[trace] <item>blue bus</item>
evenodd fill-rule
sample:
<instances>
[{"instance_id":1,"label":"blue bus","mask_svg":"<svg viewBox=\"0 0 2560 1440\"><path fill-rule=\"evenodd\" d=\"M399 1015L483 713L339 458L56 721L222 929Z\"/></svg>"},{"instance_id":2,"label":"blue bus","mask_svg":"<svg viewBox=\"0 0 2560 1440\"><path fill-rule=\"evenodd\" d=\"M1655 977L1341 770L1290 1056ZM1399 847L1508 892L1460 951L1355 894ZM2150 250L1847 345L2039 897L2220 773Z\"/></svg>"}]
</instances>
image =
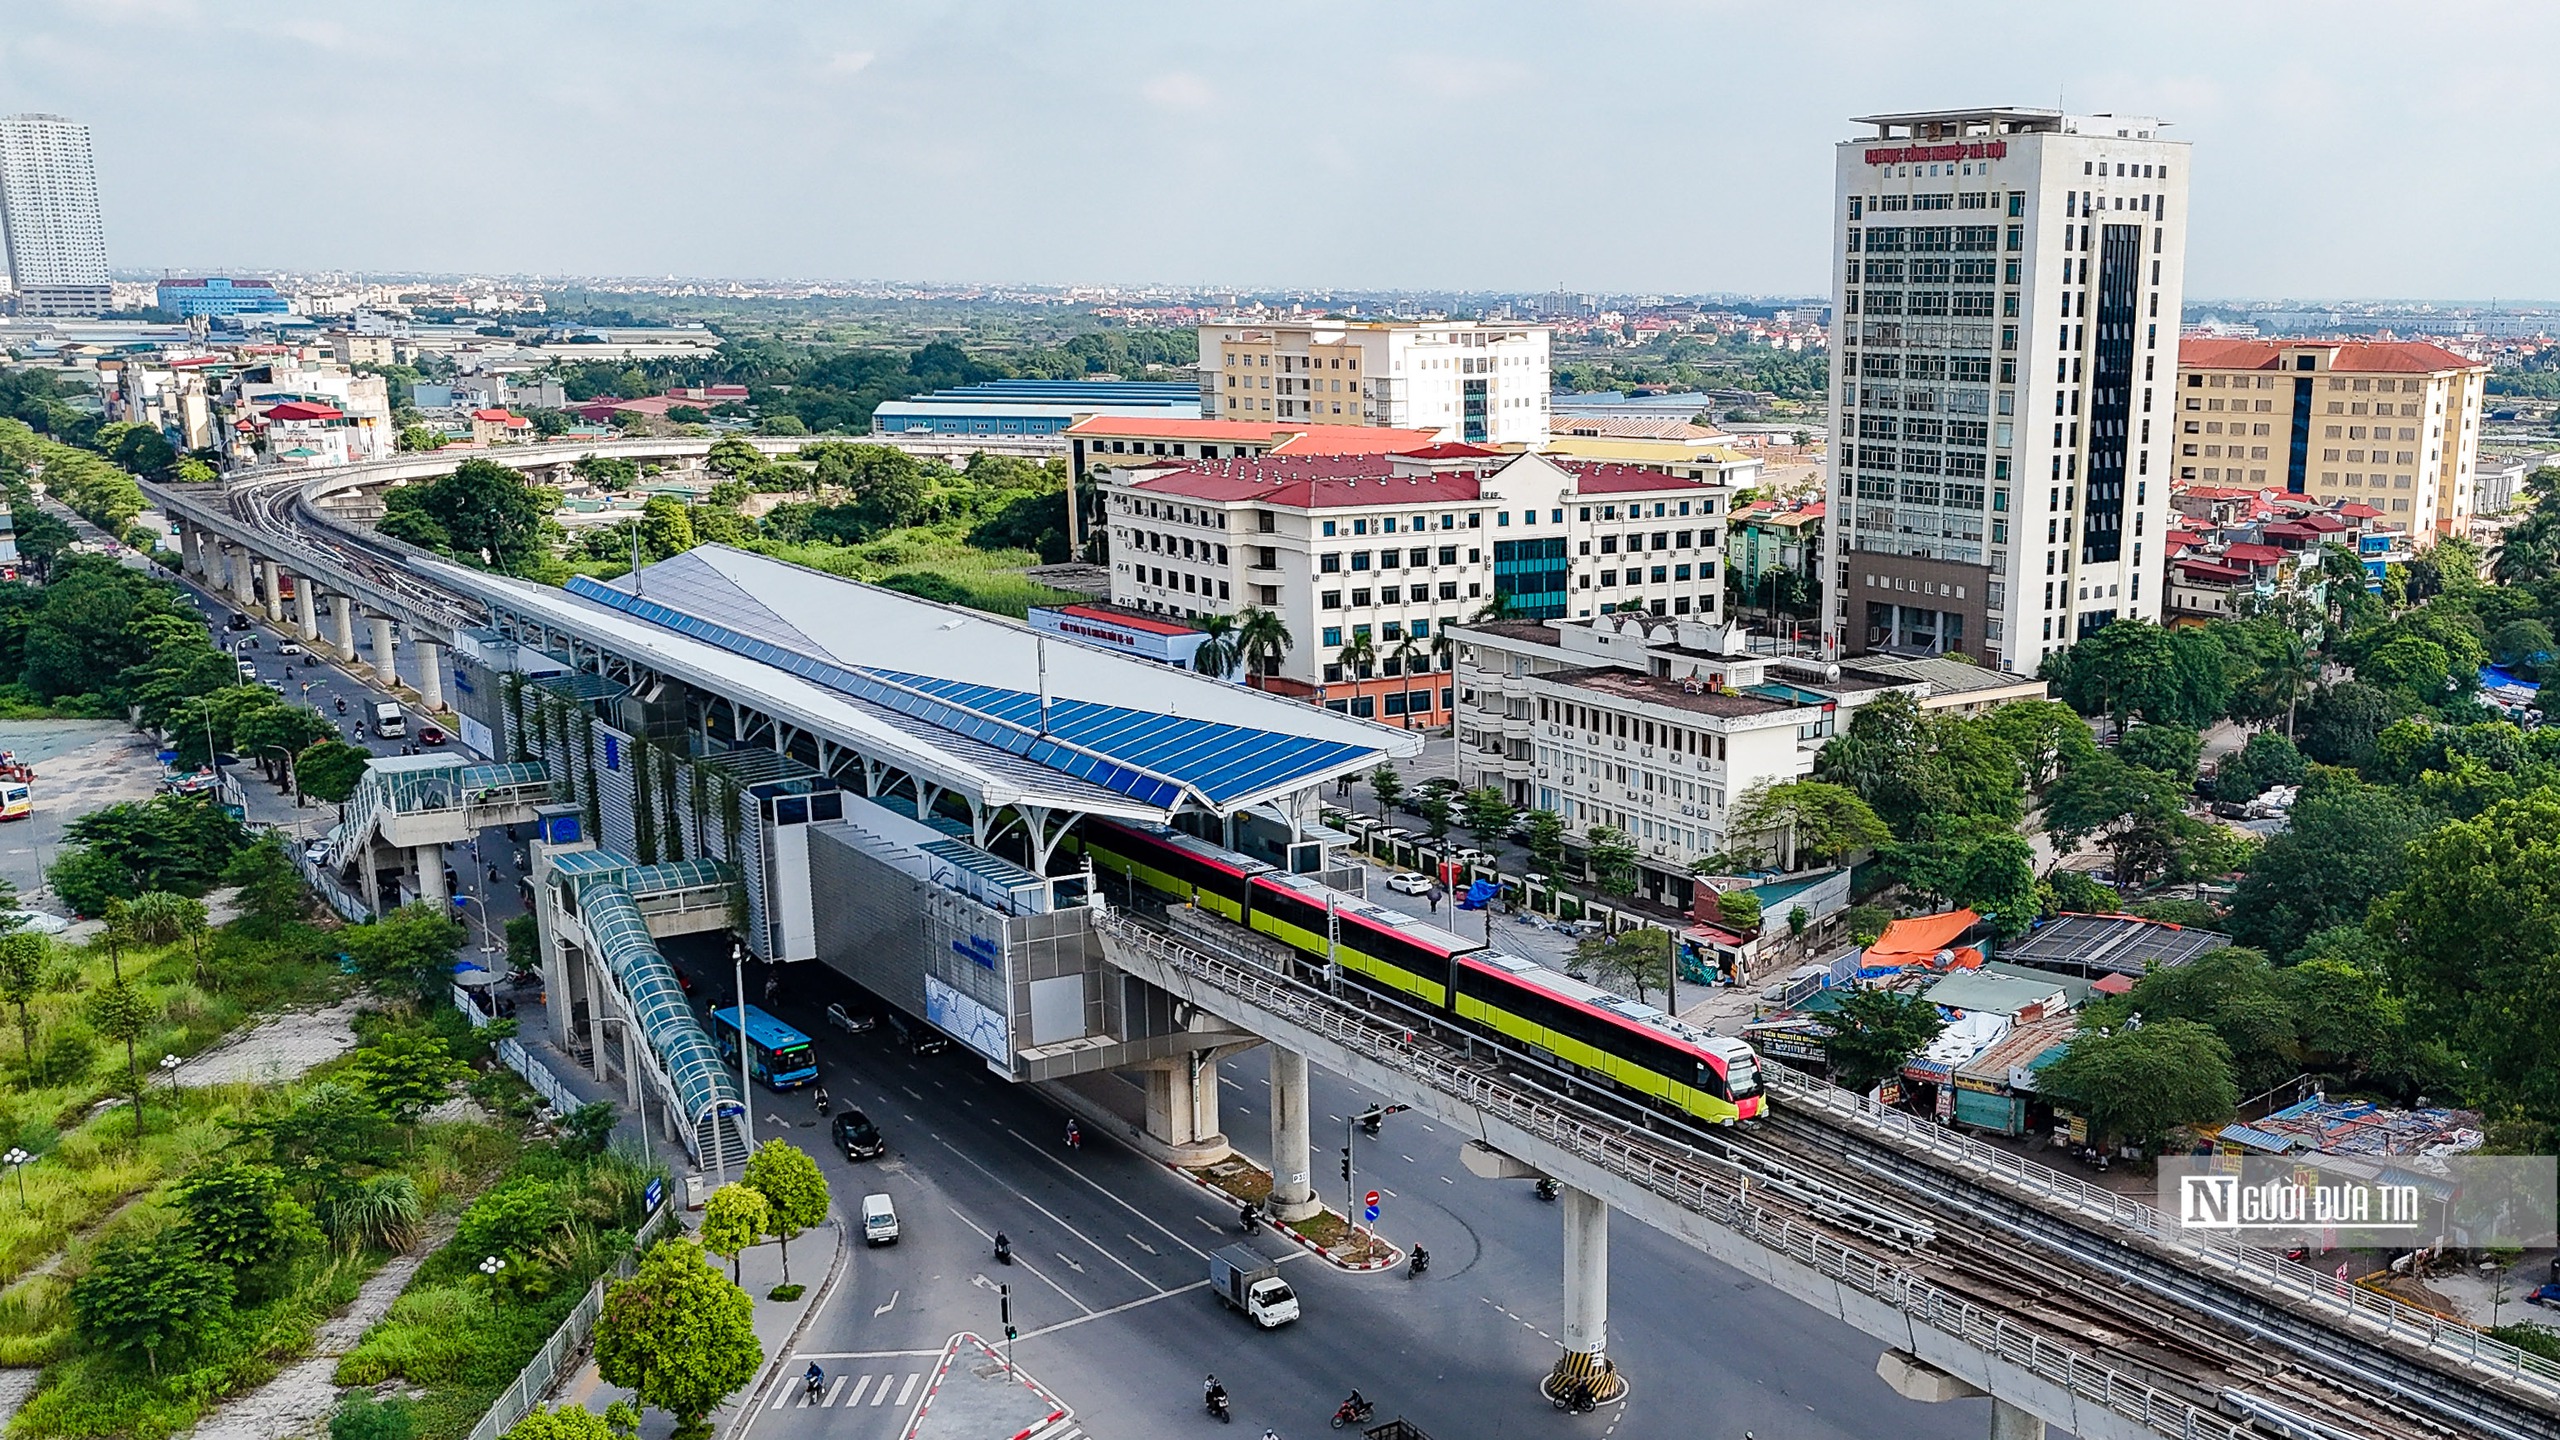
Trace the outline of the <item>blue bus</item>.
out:
<instances>
[{"instance_id":1,"label":"blue bus","mask_svg":"<svg viewBox=\"0 0 2560 1440\"><path fill-rule=\"evenodd\" d=\"M749 1074L778 1091L792 1089L815 1082L819 1073L810 1037L752 1005L744 1007ZM712 1033L724 1057L733 1063L738 1059L737 1007L710 1011Z\"/></svg>"}]
</instances>

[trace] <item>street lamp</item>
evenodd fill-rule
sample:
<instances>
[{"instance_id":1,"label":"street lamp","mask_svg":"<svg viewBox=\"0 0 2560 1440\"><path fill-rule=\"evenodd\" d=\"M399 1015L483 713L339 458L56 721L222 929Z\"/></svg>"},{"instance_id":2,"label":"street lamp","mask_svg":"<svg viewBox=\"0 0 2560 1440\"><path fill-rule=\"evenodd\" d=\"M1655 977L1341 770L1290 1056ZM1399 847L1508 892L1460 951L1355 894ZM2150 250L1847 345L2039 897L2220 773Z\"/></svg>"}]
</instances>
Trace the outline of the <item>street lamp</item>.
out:
<instances>
[{"instance_id":1,"label":"street lamp","mask_svg":"<svg viewBox=\"0 0 2560 1440\"><path fill-rule=\"evenodd\" d=\"M20 1147L12 1147L4 1156L0 1156L0 1163L4 1163L17 1173L18 1184L21 1194L22 1208L27 1203L23 1175L23 1167L33 1159L34 1155Z\"/></svg>"},{"instance_id":2,"label":"street lamp","mask_svg":"<svg viewBox=\"0 0 2560 1440\"><path fill-rule=\"evenodd\" d=\"M495 954L498 948L494 942L487 903L484 897L477 895L457 895L450 898L457 910L474 903L480 905L479 920L484 942L481 952L484 956Z\"/></svg>"},{"instance_id":3,"label":"street lamp","mask_svg":"<svg viewBox=\"0 0 2560 1440\"><path fill-rule=\"evenodd\" d=\"M491 1255L478 1264L479 1272L493 1280L507 1267L507 1262L502 1258Z\"/></svg>"},{"instance_id":4,"label":"street lamp","mask_svg":"<svg viewBox=\"0 0 2560 1440\"><path fill-rule=\"evenodd\" d=\"M172 1053L164 1055L159 1063L159 1068L168 1079L173 1091L177 1088L176 1072L183 1063L180 1057Z\"/></svg>"}]
</instances>

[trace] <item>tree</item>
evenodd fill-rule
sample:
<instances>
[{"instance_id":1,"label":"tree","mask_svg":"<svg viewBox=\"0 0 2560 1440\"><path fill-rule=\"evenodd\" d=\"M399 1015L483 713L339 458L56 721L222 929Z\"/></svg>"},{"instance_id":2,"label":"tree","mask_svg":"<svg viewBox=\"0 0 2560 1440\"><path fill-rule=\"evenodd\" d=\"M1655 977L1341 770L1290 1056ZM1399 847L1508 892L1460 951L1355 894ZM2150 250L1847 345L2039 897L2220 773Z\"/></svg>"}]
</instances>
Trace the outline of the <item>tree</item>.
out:
<instances>
[{"instance_id":1,"label":"tree","mask_svg":"<svg viewBox=\"0 0 2560 1440\"><path fill-rule=\"evenodd\" d=\"M22 1041L22 1062L31 1073L34 1068L32 1044L38 1027L28 1005L44 991L49 961L49 946L42 936L16 927L0 933L0 998L14 1007Z\"/></svg>"},{"instance_id":2,"label":"tree","mask_svg":"<svg viewBox=\"0 0 2560 1440\"><path fill-rule=\"evenodd\" d=\"M1518 813L1496 786L1482 786L1465 793L1459 804L1465 825L1479 840L1489 844L1502 837L1513 823Z\"/></svg>"},{"instance_id":3,"label":"tree","mask_svg":"<svg viewBox=\"0 0 2560 1440\"><path fill-rule=\"evenodd\" d=\"M1561 816L1550 809L1533 809L1528 814L1524 844L1529 854L1545 873L1552 874L1561 869L1565 826Z\"/></svg>"},{"instance_id":4,"label":"tree","mask_svg":"<svg viewBox=\"0 0 2560 1440\"><path fill-rule=\"evenodd\" d=\"M282 835L273 832L242 850L222 872L223 883L237 887L236 904L242 915L241 928L250 935L271 936L304 916L307 894L302 874L286 850Z\"/></svg>"},{"instance_id":5,"label":"tree","mask_svg":"<svg viewBox=\"0 0 2560 1440\"><path fill-rule=\"evenodd\" d=\"M2254 1094L2296 1073L2295 1023L2278 975L2263 954L2251 948L2232 946L2208 952L2183 965L2152 969L2125 995L2093 1006L2085 1022L2101 1027L2125 1024L2135 1015L2147 1023L2165 1020L2189 1020L2208 1027L2226 1045L2233 1082Z\"/></svg>"},{"instance_id":6,"label":"tree","mask_svg":"<svg viewBox=\"0 0 2560 1440\"><path fill-rule=\"evenodd\" d=\"M1378 654L1376 644L1364 627L1354 630L1349 640L1340 647L1336 656L1336 663L1346 676L1353 679L1366 679L1373 674Z\"/></svg>"},{"instance_id":7,"label":"tree","mask_svg":"<svg viewBox=\"0 0 2560 1440\"><path fill-rule=\"evenodd\" d=\"M719 1186L706 1201L699 1237L706 1250L732 1262L734 1283L738 1278L741 1251L757 1243L770 1228L770 1205L761 1192L737 1181Z\"/></svg>"},{"instance_id":8,"label":"tree","mask_svg":"<svg viewBox=\"0 0 2560 1440\"><path fill-rule=\"evenodd\" d=\"M272 1165L232 1160L214 1162L190 1174L173 1192L198 1253L236 1271L252 1270L288 1256L317 1235L310 1213L287 1192L284 1171Z\"/></svg>"},{"instance_id":9,"label":"tree","mask_svg":"<svg viewBox=\"0 0 2560 1440\"><path fill-rule=\"evenodd\" d=\"M387 534L452 554L455 558L512 575L535 577L550 557L543 533L549 499L507 466L475 456L462 462L452 474L427 484L400 487L390 492L386 515L377 527Z\"/></svg>"},{"instance_id":10,"label":"tree","mask_svg":"<svg viewBox=\"0 0 2560 1440\"><path fill-rule=\"evenodd\" d=\"M2095 756L2098 750L2087 722L2069 706L2057 701L2020 701L2000 705L1981 719L1986 729L2006 746L2017 759L2023 783L2030 793L2041 794L2066 770Z\"/></svg>"},{"instance_id":11,"label":"tree","mask_svg":"<svg viewBox=\"0 0 2560 1440\"><path fill-rule=\"evenodd\" d=\"M2025 933L2039 914L2038 888L2030 844L2003 821L1959 818L1933 827L1918 840L1890 845L1880 856L1883 872L1912 889L1954 907L1969 908L1995 919L2004 939Z\"/></svg>"},{"instance_id":12,"label":"tree","mask_svg":"<svg viewBox=\"0 0 2560 1440\"><path fill-rule=\"evenodd\" d=\"M1576 943L1575 960L1587 973L1616 980L1632 988L1639 1003L1646 1002L1650 989L1669 987L1669 932L1643 927L1608 936L1593 936Z\"/></svg>"},{"instance_id":13,"label":"tree","mask_svg":"<svg viewBox=\"0 0 2560 1440\"><path fill-rule=\"evenodd\" d=\"M2311 697L2298 744L2308 759L2324 764L2353 767L2362 765L2371 757L2376 736L2408 708L2408 702L2360 680L2348 680L2324 688Z\"/></svg>"},{"instance_id":14,"label":"tree","mask_svg":"<svg viewBox=\"0 0 2560 1440\"><path fill-rule=\"evenodd\" d=\"M297 771L289 770L302 752L324 740L335 740L338 733L335 723L310 706L277 704L265 706L241 716L233 727L233 737L242 754L253 757L271 779L299 778Z\"/></svg>"},{"instance_id":15,"label":"tree","mask_svg":"<svg viewBox=\"0 0 2560 1440\"><path fill-rule=\"evenodd\" d=\"M611 1101L597 1100L579 1105L561 1118L561 1148L564 1154L589 1157L602 1154L608 1147L619 1118L618 1108Z\"/></svg>"},{"instance_id":16,"label":"tree","mask_svg":"<svg viewBox=\"0 0 2560 1440\"><path fill-rule=\"evenodd\" d=\"M2149 721L2200 729L2225 713L2232 689L2221 640L2203 630L2166 630L2146 620L2119 620L2046 657L2042 672L2061 699L2083 714L2108 714L2123 728L2135 715Z\"/></svg>"},{"instance_id":17,"label":"tree","mask_svg":"<svg viewBox=\"0 0 2560 1440\"><path fill-rule=\"evenodd\" d=\"M1254 675L1266 679L1279 665L1295 641L1282 618L1277 612L1249 605L1238 614L1237 636L1243 658Z\"/></svg>"},{"instance_id":18,"label":"tree","mask_svg":"<svg viewBox=\"0 0 2560 1440\"><path fill-rule=\"evenodd\" d=\"M227 1312L234 1285L228 1269L202 1255L182 1228L173 1228L147 1238L122 1237L105 1242L93 1255L88 1271L72 1284L71 1301L81 1335L93 1345L129 1354L141 1350L155 1376L161 1346L210 1324Z\"/></svg>"},{"instance_id":19,"label":"tree","mask_svg":"<svg viewBox=\"0 0 2560 1440\"><path fill-rule=\"evenodd\" d=\"M341 940L359 975L369 983L434 1004L443 1002L449 994L455 955L468 938L464 927L437 907L422 902L409 904L375 920L341 932Z\"/></svg>"},{"instance_id":20,"label":"tree","mask_svg":"<svg viewBox=\"0 0 2560 1440\"><path fill-rule=\"evenodd\" d=\"M1390 765L1381 763L1369 775L1369 780L1382 812L1392 812L1403 792L1404 787L1399 773Z\"/></svg>"},{"instance_id":21,"label":"tree","mask_svg":"<svg viewBox=\"0 0 2560 1440\"><path fill-rule=\"evenodd\" d=\"M2529 1118L2546 1124L2560 1119L2560 1068L2549 1063L2560 1033L2560 862L2560 792L2546 789L2495 804L2474 819L2453 821L2408 845L2405 882L2376 905L2370 923L2389 948L2392 968L2417 1033L2449 1044L2466 1061L2481 1098L2515 1105Z\"/></svg>"},{"instance_id":22,"label":"tree","mask_svg":"<svg viewBox=\"0 0 2560 1440\"><path fill-rule=\"evenodd\" d=\"M2214 794L2218 799L2246 801L2278 785L2301 785L2307 772L2307 763L2292 739L2273 731L2261 731L2251 736L2245 747L2219 760L2214 778Z\"/></svg>"},{"instance_id":23,"label":"tree","mask_svg":"<svg viewBox=\"0 0 2560 1440\"><path fill-rule=\"evenodd\" d=\"M634 1392L642 1401L676 1416L675 1440L706 1440L711 1431L704 1418L731 1394L753 1380L765 1355L754 1329L752 1300L734 1283L718 1275L698 1245L671 1239L652 1248L633 1277L610 1288L594 1330L594 1352L601 1379Z\"/></svg>"},{"instance_id":24,"label":"tree","mask_svg":"<svg viewBox=\"0 0 2560 1440\"><path fill-rule=\"evenodd\" d=\"M665 559L692 549L697 542L691 517L684 503L671 496L651 496L644 504L639 520L639 531L645 556L653 560Z\"/></svg>"},{"instance_id":25,"label":"tree","mask_svg":"<svg viewBox=\"0 0 2560 1440\"><path fill-rule=\"evenodd\" d=\"M1222 680L1234 671L1242 655L1238 622L1232 617L1214 613L1203 617L1198 623L1203 636L1192 657L1192 668L1198 673Z\"/></svg>"},{"instance_id":26,"label":"tree","mask_svg":"<svg viewBox=\"0 0 2560 1440\"><path fill-rule=\"evenodd\" d=\"M423 1113L444 1101L453 1085L469 1075L469 1068L453 1056L443 1040L425 1031L398 1031L355 1053L350 1071L358 1086L372 1104L404 1129L414 1127Z\"/></svg>"},{"instance_id":27,"label":"tree","mask_svg":"<svg viewBox=\"0 0 2560 1440\"><path fill-rule=\"evenodd\" d=\"M2113 1030L2080 1030L2062 1058L2040 1073L2038 1091L2089 1121L2093 1135L2125 1138L2150 1147L2176 1125L2217 1123L2230 1115L2239 1101L2226 1044L2210 1029L2191 1020L2166 1019Z\"/></svg>"},{"instance_id":28,"label":"tree","mask_svg":"<svg viewBox=\"0 0 2560 1440\"><path fill-rule=\"evenodd\" d=\"M2202 736L2197 730L2177 725L2142 723L2125 732L2117 744L2116 755L2124 764L2167 774L2187 783L2193 782L2202 751Z\"/></svg>"},{"instance_id":29,"label":"tree","mask_svg":"<svg viewBox=\"0 0 2560 1440\"><path fill-rule=\"evenodd\" d=\"M1815 1017L1826 1033L1826 1054L1835 1078L1843 1087L1862 1094L1872 1091L1885 1079L1897 1073L1908 1058L1930 1044L1946 1026L1936 1007L1916 993L1858 987L1846 993L1837 1009Z\"/></svg>"},{"instance_id":30,"label":"tree","mask_svg":"<svg viewBox=\"0 0 2560 1440\"><path fill-rule=\"evenodd\" d=\"M714 442L705 457L706 467L723 476L734 478L750 475L763 468L767 463L762 453L755 446L744 440L730 435Z\"/></svg>"},{"instance_id":31,"label":"tree","mask_svg":"<svg viewBox=\"0 0 2560 1440\"><path fill-rule=\"evenodd\" d=\"M2542 669L2560 649L2560 642L2555 642L2550 628L2537 619L2521 618L2500 626L2490 640L2490 654L2496 663L2529 679L2538 679Z\"/></svg>"},{"instance_id":32,"label":"tree","mask_svg":"<svg viewBox=\"0 0 2560 1440\"><path fill-rule=\"evenodd\" d=\"M2110 753L2066 775L2047 796L2046 822L2057 841L2072 850L2092 837L2101 837L2112 851L2118 884L2131 885L2184 864L2190 849L2204 842L2211 827L2189 817L2183 808L2187 789L2174 776L2129 765Z\"/></svg>"},{"instance_id":33,"label":"tree","mask_svg":"<svg viewBox=\"0 0 2560 1440\"><path fill-rule=\"evenodd\" d=\"M1815 778L1848 788L1865 801L1896 836L1910 838L1927 822L1949 815L1981 815L2016 821L2024 811L2019 758L1996 732L1980 721L1925 714L1911 695L1891 690L1858 708L1846 731L1827 742L1817 758Z\"/></svg>"},{"instance_id":34,"label":"tree","mask_svg":"<svg viewBox=\"0 0 2560 1440\"><path fill-rule=\"evenodd\" d=\"M1436 789L1425 789L1417 806L1429 836L1435 842L1445 839L1452 825L1454 807L1446 790Z\"/></svg>"},{"instance_id":35,"label":"tree","mask_svg":"<svg viewBox=\"0 0 2560 1440\"><path fill-rule=\"evenodd\" d=\"M1747 793L1731 818L1731 834L1777 833L1783 837L1779 850L1781 867L1794 870L1799 860L1812 864L1846 857L1850 852L1882 845L1892 838L1892 831L1865 800L1846 786L1815 780L1802 780L1756 787Z\"/></svg>"},{"instance_id":36,"label":"tree","mask_svg":"<svg viewBox=\"0 0 2560 1440\"><path fill-rule=\"evenodd\" d=\"M64 836L76 846L47 875L65 902L81 914L102 915L110 899L129 899L151 889L198 896L208 891L246 840L245 828L206 796L187 797L163 795L141 804L129 802L106 806L70 823Z\"/></svg>"},{"instance_id":37,"label":"tree","mask_svg":"<svg viewBox=\"0 0 2560 1440\"><path fill-rule=\"evenodd\" d=\"M334 740L325 740L304 750L296 762L297 781L304 794L332 804L342 804L353 795L373 757L364 748Z\"/></svg>"},{"instance_id":38,"label":"tree","mask_svg":"<svg viewBox=\"0 0 2560 1440\"><path fill-rule=\"evenodd\" d=\"M2417 635L2399 635L2374 648L2356 665L2357 678L2388 690L2397 690L2429 704L2443 697L2451 684L2452 661L2443 645Z\"/></svg>"},{"instance_id":39,"label":"tree","mask_svg":"<svg viewBox=\"0 0 2560 1440\"><path fill-rule=\"evenodd\" d=\"M822 1173L806 1152L779 1139L760 1145L743 1170L741 1181L764 1196L770 1209L768 1227L781 1243L784 1279L788 1283L788 1240L801 1231L827 1219L831 1195Z\"/></svg>"},{"instance_id":40,"label":"tree","mask_svg":"<svg viewBox=\"0 0 2560 1440\"><path fill-rule=\"evenodd\" d=\"M2432 818L2400 793L2348 779L2312 781L2297 799L2288 828L2268 841L2234 892L2228 924L2235 941L2280 958L2292 957L2311 935L2342 925L2362 926L2372 902L2400 888L2408 876L2408 848L2432 828Z\"/></svg>"},{"instance_id":41,"label":"tree","mask_svg":"<svg viewBox=\"0 0 2560 1440\"><path fill-rule=\"evenodd\" d=\"M1884 906L1872 904L1861 904L1852 907L1845 913L1844 920L1854 943L1862 947L1872 945L1884 932L1893 920L1892 912Z\"/></svg>"},{"instance_id":42,"label":"tree","mask_svg":"<svg viewBox=\"0 0 2560 1440\"><path fill-rule=\"evenodd\" d=\"M1603 825L1590 828L1585 837L1585 858L1595 882L1604 893L1619 896L1632 895L1636 884L1636 870L1640 852L1631 836L1616 827Z\"/></svg>"},{"instance_id":43,"label":"tree","mask_svg":"<svg viewBox=\"0 0 2560 1440\"><path fill-rule=\"evenodd\" d=\"M1746 936L1756 933L1761 927L1763 916L1763 906L1759 897L1750 891L1736 890L1725 892L1717 896L1716 904L1718 913L1727 928Z\"/></svg>"},{"instance_id":44,"label":"tree","mask_svg":"<svg viewBox=\"0 0 2560 1440\"><path fill-rule=\"evenodd\" d=\"M139 1137L143 1124L141 1078L136 1059L136 1044L158 1018L158 1011L136 985L119 975L92 990L82 1004L83 1015L94 1032L104 1039L123 1044L127 1060L128 1091L134 1107L135 1134Z\"/></svg>"}]
</instances>

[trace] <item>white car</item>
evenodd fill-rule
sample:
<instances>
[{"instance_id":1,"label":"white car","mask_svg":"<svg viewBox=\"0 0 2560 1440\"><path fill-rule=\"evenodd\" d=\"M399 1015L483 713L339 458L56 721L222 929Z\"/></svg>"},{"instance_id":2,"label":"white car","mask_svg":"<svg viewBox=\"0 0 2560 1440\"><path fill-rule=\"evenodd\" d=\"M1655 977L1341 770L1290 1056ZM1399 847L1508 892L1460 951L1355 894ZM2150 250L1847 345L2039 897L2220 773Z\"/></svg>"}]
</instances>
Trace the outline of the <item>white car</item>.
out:
<instances>
[{"instance_id":1,"label":"white car","mask_svg":"<svg viewBox=\"0 0 2560 1440\"><path fill-rule=\"evenodd\" d=\"M1411 895L1427 895L1434 884L1428 876L1411 872L1402 872L1390 876L1386 883L1391 891Z\"/></svg>"},{"instance_id":2,"label":"white car","mask_svg":"<svg viewBox=\"0 0 2560 1440\"><path fill-rule=\"evenodd\" d=\"M293 657L307 654L305 647L297 642L286 641L278 644L275 652L280 656Z\"/></svg>"}]
</instances>

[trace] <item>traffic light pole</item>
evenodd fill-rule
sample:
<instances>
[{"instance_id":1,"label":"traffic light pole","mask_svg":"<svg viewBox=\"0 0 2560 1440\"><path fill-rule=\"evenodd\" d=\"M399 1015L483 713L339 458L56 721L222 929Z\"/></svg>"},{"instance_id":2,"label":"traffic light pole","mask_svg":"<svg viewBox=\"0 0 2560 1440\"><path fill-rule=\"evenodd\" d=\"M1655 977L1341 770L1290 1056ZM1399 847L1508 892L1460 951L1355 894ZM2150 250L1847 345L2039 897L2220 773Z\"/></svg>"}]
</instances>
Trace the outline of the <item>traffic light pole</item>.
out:
<instances>
[{"instance_id":1,"label":"traffic light pole","mask_svg":"<svg viewBox=\"0 0 2560 1440\"><path fill-rule=\"evenodd\" d=\"M1000 1317L1005 1343L1004 1361L1006 1372L1009 1377L1013 1374L1013 1344L1016 1337L1016 1327L1013 1322L1010 1307L1010 1283L999 1284Z\"/></svg>"}]
</instances>

